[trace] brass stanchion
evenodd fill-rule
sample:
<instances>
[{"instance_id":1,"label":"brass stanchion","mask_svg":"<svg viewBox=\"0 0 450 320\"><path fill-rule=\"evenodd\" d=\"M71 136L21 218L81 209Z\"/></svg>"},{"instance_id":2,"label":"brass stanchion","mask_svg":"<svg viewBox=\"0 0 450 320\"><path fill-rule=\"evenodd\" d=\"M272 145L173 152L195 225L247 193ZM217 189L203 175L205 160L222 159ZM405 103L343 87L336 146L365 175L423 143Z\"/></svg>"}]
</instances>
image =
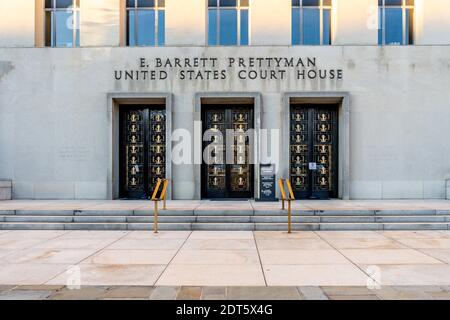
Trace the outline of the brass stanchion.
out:
<instances>
[{"instance_id":1,"label":"brass stanchion","mask_svg":"<svg viewBox=\"0 0 450 320\"><path fill-rule=\"evenodd\" d=\"M286 179L286 183L288 190L289 194L288 201L288 233L292 233L292 227L291 222L292 218L291 211L291 201L295 200L295 199L291 184L289 179Z\"/></svg>"},{"instance_id":2,"label":"brass stanchion","mask_svg":"<svg viewBox=\"0 0 450 320\"><path fill-rule=\"evenodd\" d=\"M282 206L282 210L285 210L285 204L286 194L284 189L283 180L281 177L278 181L279 186L281 194Z\"/></svg>"},{"instance_id":3,"label":"brass stanchion","mask_svg":"<svg viewBox=\"0 0 450 320\"><path fill-rule=\"evenodd\" d=\"M291 201L292 200L288 199L288 232L289 234L292 233L291 220Z\"/></svg>"},{"instance_id":4,"label":"brass stanchion","mask_svg":"<svg viewBox=\"0 0 450 320\"><path fill-rule=\"evenodd\" d=\"M151 199L154 203L154 216L153 227L154 233L158 233L158 201L161 201L157 197L157 196L162 180L158 178L157 183L153 192Z\"/></svg>"},{"instance_id":5,"label":"brass stanchion","mask_svg":"<svg viewBox=\"0 0 450 320\"><path fill-rule=\"evenodd\" d=\"M290 179L279 179L278 183L280 188L282 203L282 210L285 210L285 207L284 202L287 201L288 203L288 233L292 233L292 219L291 202L295 199L291 184L289 180ZM286 183L286 185L288 189L288 197L286 197L286 193L284 187L284 180Z\"/></svg>"},{"instance_id":6,"label":"brass stanchion","mask_svg":"<svg viewBox=\"0 0 450 320\"><path fill-rule=\"evenodd\" d=\"M153 230L154 228L154 233L158 233L158 201L154 201L154 221L153 226L154 226Z\"/></svg>"},{"instance_id":7,"label":"brass stanchion","mask_svg":"<svg viewBox=\"0 0 450 320\"><path fill-rule=\"evenodd\" d=\"M163 188L161 196L163 200L163 210L167 210L166 204L167 194L166 192L169 184L169 180L167 179L164 180Z\"/></svg>"},{"instance_id":8,"label":"brass stanchion","mask_svg":"<svg viewBox=\"0 0 450 320\"><path fill-rule=\"evenodd\" d=\"M158 179L154 190L151 199L154 203L154 215L153 228L155 233L158 233L158 202L162 200L163 202L163 210L166 210L166 200L167 196L166 194L169 182L169 180L165 179L164 180ZM163 188L162 188L160 196L158 198L158 193L161 185L163 182Z\"/></svg>"}]
</instances>

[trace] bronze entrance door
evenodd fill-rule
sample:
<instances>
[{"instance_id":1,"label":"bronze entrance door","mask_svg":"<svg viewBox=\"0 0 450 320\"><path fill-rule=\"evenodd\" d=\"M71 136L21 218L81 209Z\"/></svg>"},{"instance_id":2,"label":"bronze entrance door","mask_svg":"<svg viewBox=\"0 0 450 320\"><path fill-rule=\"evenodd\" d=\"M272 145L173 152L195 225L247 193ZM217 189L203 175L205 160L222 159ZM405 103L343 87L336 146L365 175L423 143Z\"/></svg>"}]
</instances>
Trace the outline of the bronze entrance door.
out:
<instances>
[{"instance_id":1,"label":"bronze entrance door","mask_svg":"<svg viewBox=\"0 0 450 320\"><path fill-rule=\"evenodd\" d=\"M164 178L166 169L166 121L165 106L125 106L120 108L120 198L141 199L148 198L155 185L158 178Z\"/></svg>"},{"instance_id":2,"label":"bronze entrance door","mask_svg":"<svg viewBox=\"0 0 450 320\"><path fill-rule=\"evenodd\" d=\"M251 159L252 138L247 134L248 129L253 129L253 110L251 106L237 106L239 105L227 106L222 105L214 106L203 106L202 118L204 138L203 145L202 186L202 197L211 199L218 198L252 198L254 185L253 180L253 165Z\"/></svg>"},{"instance_id":3,"label":"bronze entrance door","mask_svg":"<svg viewBox=\"0 0 450 320\"><path fill-rule=\"evenodd\" d=\"M309 198L314 199L338 198L338 107L335 105L291 105L290 118L290 178L293 190L296 198L301 199Z\"/></svg>"}]
</instances>

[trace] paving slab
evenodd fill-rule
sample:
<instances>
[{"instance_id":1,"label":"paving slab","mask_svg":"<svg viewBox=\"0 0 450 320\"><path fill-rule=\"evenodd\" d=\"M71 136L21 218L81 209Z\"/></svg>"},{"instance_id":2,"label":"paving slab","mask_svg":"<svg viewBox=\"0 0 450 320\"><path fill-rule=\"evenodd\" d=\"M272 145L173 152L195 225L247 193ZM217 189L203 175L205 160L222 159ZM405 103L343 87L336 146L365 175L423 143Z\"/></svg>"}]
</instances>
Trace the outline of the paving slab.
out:
<instances>
[{"instance_id":1,"label":"paving slab","mask_svg":"<svg viewBox=\"0 0 450 320\"><path fill-rule=\"evenodd\" d=\"M332 247L324 241L320 239L257 239L258 250L332 250Z\"/></svg>"},{"instance_id":2,"label":"paving slab","mask_svg":"<svg viewBox=\"0 0 450 320\"><path fill-rule=\"evenodd\" d=\"M450 239L438 239L440 238L434 239L410 239L404 238L406 239L398 239L398 241L406 246L421 249L450 249Z\"/></svg>"},{"instance_id":3,"label":"paving slab","mask_svg":"<svg viewBox=\"0 0 450 320\"><path fill-rule=\"evenodd\" d=\"M157 233L152 232L154 231L131 231L123 238L128 239L186 239L193 232L189 231L160 231Z\"/></svg>"},{"instance_id":4,"label":"paving slab","mask_svg":"<svg viewBox=\"0 0 450 320\"><path fill-rule=\"evenodd\" d=\"M202 293L201 300L226 300L227 294L227 288L224 286L210 286L206 287L203 287Z\"/></svg>"},{"instance_id":5,"label":"paving slab","mask_svg":"<svg viewBox=\"0 0 450 320\"><path fill-rule=\"evenodd\" d=\"M63 272L67 269L68 265L66 264L0 264L0 284L5 285L39 285L43 284L54 277Z\"/></svg>"},{"instance_id":6,"label":"paving slab","mask_svg":"<svg viewBox=\"0 0 450 320\"><path fill-rule=\"evenodd\" d=\"M8 238L13 239L21 239L25 238L30 239L47 239L56 238L68 233L68 231L52 230L28 230L26 231L17 230L13 231L9 231L5 232L2 234L0 234L0 239Z\"/></svg>"},{"instance_id":7,"label":"paving slab","mask_svg":"<svg viewBox=\"0 0 450 320\"><path fill-rule=\"evenodd\" d=\"M177 251L175 250L142 250L128 249L126 250L103 250L93 255L82 261L83 264L94 264L117 265L147 265L151 264L162 265L168 264L175 255Z\"/></svg>"},{"instance_id":8,"label":"paving slab","mask_svg":"<svg viewBox=\"0 0 450 320\"><path fill-rule=\"evenodd\" d=\"M350 260L357 264L377 264L375 265L384 264L440 264L442 262L418 251L410 249L344 249L339 251Z\"/></svg>"},{"instance_id":9,"label":"paving slab","mask_svg":"<svg viewBox=\"0 0 450 320\"><path fill-rule=\"evenodd\" d=\"M192 234L189 239L211 239L218 240L222 239L227 240L253 240L254 236L252 232L250 231L197 231L193 233Z\"/></svg>"},{"instance_id":10,"label":"paving slab","mask_svg":"<svg viewBox=\"0 0 450 320\"><path fill-rule=\"evenodd\" d=\"M395 239L438 239L445 238L445 234L441 232L431 231L380 231L379 233L384 236L388 238Z\"/></svg>"},{"instance_id":11,"label":"paving slab","mask_svg":"<svg viewBox=\"0 0 450 320\"><path fill-rule=\"evenodd\" d=\"M419 249L421 252L442 262L448 264L450 264L450 249Z\"/></svg>"},{"instance_id":12,"label":"paving slab","mask_svg":"<svg viewBox=\"0 0 450 320\"><path fill-rule=\"evenodd\" d=\"M74 230L70 231L67 231L64 235L59 238L62 239L111 239L118 239L125 236L129 233L131 232L127 231L100 231L102 230L97 231L93 231L85 230L87 231L79 230Z\"/></svg>"},{"instance_id":13,"label":"paving slab","mask_svg":"<svg viewBox=\"0 0 450 320\"><path fill-rule=\"evenodd\" d=\"M351 262L336 250L260 250L259 252L261 259L262 265L295 265L299 264L314 265L329 264L327 265L342 264L350 264Z\"/></svg>"},{"instance_id":14,"label":"paving slab","mask_svg":"<svg viewBox=\"0 0 450 320\"><path fill-rule=\"evenodd\" d=\"M104 299L107 295L109 287L105 286L99 286L91 287L87 286L83 286L78 289L65 288L61 290L55 292L51 294L48 298L50 300L95 300Z\"/></svg>"},{"instance_id":15,"label":"paving slab","mask_svg":"<svg viewBox=\"0 0 450 320\"><path fill-rule=\"evenodd\" d=\"M80 264L79 267L80 282L82 286L134 286L140 285L145 286L153 286L165 267L164 265L109 265L87 264ZM50 285L61 284L67 284L74 275L66 272L59 275L46 283Z\"/></svg>"},{"instance_id":16,"label":"paving slab","mask_svg":"<svg viewBox=\"0 0 450 320\"><path fill-rule=\"evenodd\" d=\"M327 242L333 247L337 249L397 249L406 248L405 246L396 241L390 239L366 238L335 238L333 239L327 239Z\"/></svg>"},{"instance_id":17,"label":"paving slab","mask_svg":"<svg viewBox=\"0 0 450 320\"><path fill-rule=\"evenodd\" d=\"M428 286L432 285L437 286L450 285L450 265L442 264L436 264L432 265L378 265L381 285L386 286ZM370 266L364 265L360 265L364 269Z\"/></svg>"},{"instance_id":18,"label":"paving slab","mask_svg":"<svg viewBox=\"0 0 450 320\"><path fill-rule=\"evenodd\" d=\"M403 291L397 290L392 287L384 286L379 289L375 290L374 289L375 294L382 300L429 300L433 298L430 295L426 293L421 290L417 291Z\"/></svg>"},{"instance_id":19,"label":"paving slab","mask_svg":"<svg viewBox=\"0 0 450 320\"><path fill-rule=\"evenodd\" d=\"M353 301L364 300L364 301L369 300L380 300L377 295L373 294L374 295L362 295L350 296L346 295L340 296L334 296L330 295L329 298L331 300L344 300L349 301L349 300Z\"/></svg>"},{"instance_id":20,"label":"paving slab","mask_svg":"<svg viewBox=\"0 0 450 320\"><path fill-rule=\"evenodd\" d=\"M107 249L112 249L110 250L116 249L125 250L132 249L155 250L176 250L180 248L183 244L185 240L179 238L163 239L159 238L151 239L143 239L123 238L110 245Z\"/></svg>"},{"instance_id":21,"label":"paving slab","mask_svg":"<svg viewBox=\"0 0 450 320\"><path fill-rule=\"evenodd\" d=\"M161 286L171 286L175 285L190 286L265 286L265 282L263 276L260 265L240 265L238 268L234 265L169 265L157 282L156 285Z\"/></svg>"},{"instance_id":22,"label":"paving slab","mask_svg":"<svg viewBox=\"0 0 450 320\"><path fill-rule=\"evenodd\" d=\"M56 291L64 289L66 287L63 285L22 285L14 287L14 290L22 290L41 291Z\"/></svg>"},{"instance_id":23,"label":"paving slab","mask_svg":"<svg viewBox=\"0 0 450 320\"><path fill-rule=\"evenodd\" d=\"M13 290L15 291L0 292L0 300L43 300L50 296L52 293L52 291L43 291L21 290Z\"/></svg>"},{"instance_id":24,"label":"paving slab","mask_svg":"<svg viewBox=\"0 0 450 320\"><path fill-rule=\"evenodd\" d=\"M177 295L176 300L200 300L202 293L202 287L193 287L185 286L180 288Z\"/></svg>"},{"instance_id":25,"label":"paving slab","mask_svg":"<svg viewBox=\"0 0 450 320\"><path fill-rule=\"evenodd\" d=\"M30 249L22 250L9 255L3 259L8 263L15 263L40 264L76 264L93 254L98 250L96 249L59 249L37 248L32 248Z\"/></svg>"},{"instance_id":26,"label":"paving slab","mask_svg":"<svg viewBox=\"0 0 450 320\"><path fill-rule=\"evenodd\" d=\"M331 297L332 296L366 296L375 295L374 290L368 288L363 286L321 286L322 289L326 295Z\"/></svg>"},{"instance_id":27,"label":"paving slab","mask_svg":"<svg viewBox=\"0 0 450 320\"><path fill-rule=\"evenodd\" d=\"M249 240L247 239L191 239L190 237L183 247L183 249L190 250L250 250L256 248L254 239Z\"/></svg>"},{"instance_id":28,"label":"paving slab","mask_svg":"<svg viewBox=\"0 0 450 320\"><path fill-rule=\"evenodd\" d=\"M180 289L180 287L178 286L161 286L155 288L150 296L150 300L175 300L177 296Z\"/></svg>"},{"instance_id":29,"label":"paving slab","mask_svg":"<svg viewBox=\"0 0 450 320\"><path fill-rule=\"evenodd\" d=\"M305 300L329 300L329 299L325 294L321 287L315 286L303 286L297 288L299 292Z\"/></svg>"},{"instance_id":30,"label":"paving slab","mask_svg":"<svg viewBox=\"0 0 450 320\"><path fill-rule=\"evenodd\" d=\"M175 257L172 262L172 264L209 265L219 264L220 265L255 265L260 263L257 251L255 250L194 250L182 249Z\"/></svg>"},{"instance_id":31,"label":"paving slab","mask_svg":"<svg viewBox=\"0 0 450 320\"><path fill-rule=\"evenodd\" d=\"M0 241L0 248L3 250L18 250L30 248L35 246L44 242L46 240L40 239L24 238L20 239L12 238L1 238Z\"/></svg>"},{"instance_id":32,"label":"paving slab","mask_svg":"<svg viewBox=\"0 0 450 320\"><path fill-rule=\"evenodd\" d=\"M363 231L355 230L353 231L316 231L315 233L321 238L326 239L324 240L333 239L351 239L355 238L376 239L386 239L386 237L380 232L382 231Z\"/></svg>"},{"instance_id":33,"label":"paving slab","mask_svg":"<svg viewBox=\"0 0 450 320\"><path fill-rule=\"evenodd\" d=\"M106 299L149 299L155 287L145 286L121 286L119 287L113 287L109 288L105 295L104 295Z\"/></svg>"},{"instance_id":34,"label":"paving slab","mask_svg":"<svg viewBox=\"0 0 450 320\"><path fill-rule=\"evenodd\" d=\"M270 287L229 287L227 291L227 299L230 300L301 300L302 298L296 287L280 287L272 286Z\"/></svg>"},{"instance_id":35,"label":"paving slab","mask_svg":"<svg viewBox=\"0 0 450 320\"><path fill-rule=\"evenodd\" d=\"M286 230L286 232L270 231L255 231L254 234L255 239L320 239L316 232L309 231L288 233Z\"/></svg>"},{"instance_id":36,"label":"paving slab","mask_svg":"<svg viewBox=\"0 0 450 320\"><path fill-rule=\"evenodd\" d=\"M102 239L94 238L80 238L76 239L64 238L57 238L59 239L48 240L40 243L35 246L35 248L46 249L101 249L107 246L116 240L113 238L100 238Z\"/></svg>"},{"instance_id":37,"label":"paving slab","mask_svg":"<svg viewBox=\"0 0 450 320\"><path fill-rule=\"evenodd\" d=\"M368 282L368 276L355 266L351 265L266 265L263 267L268 286L366 286Z\"/></svg>"}]
</instances>

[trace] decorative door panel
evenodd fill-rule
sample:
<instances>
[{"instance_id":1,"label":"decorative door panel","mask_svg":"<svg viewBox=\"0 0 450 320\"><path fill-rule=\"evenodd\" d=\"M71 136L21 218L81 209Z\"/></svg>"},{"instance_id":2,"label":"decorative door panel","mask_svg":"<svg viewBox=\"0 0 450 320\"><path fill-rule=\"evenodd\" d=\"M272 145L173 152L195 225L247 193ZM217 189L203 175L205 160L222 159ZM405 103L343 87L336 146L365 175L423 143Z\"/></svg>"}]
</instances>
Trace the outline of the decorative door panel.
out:
<instances>
[{"instance_id":1,"label":"decorative door panel","mask_svg":"<svg viewBox=\"0 0 450 320\"><path fill-rule=\"evenodd\" d=\"M151 190L156 184L158 179L162 179L165 178L166 158L166 119L165 110L150 110L149 123L149 129L150 143L148 147L149 168L150 184Z\"/></svg>"},{"instance_id":2,"label":"decorative door panel","mask_svg":"<svg viewBox=\"0 0 450 320\"><path fill-rule=\"evenodd\" d=\"M323 199L337 197L337 172L338 168L337 163L338 155L337 151L338 145L338 121L337 106L331 105L291 105L290 136L290 176L292 187L297 198L316 198Z\"/></svg>"},{"instance_id":3,"label":"decorative door panel","mask_svg":"<svg viewBox=\"0 0 450 320\"><path fill-rule=\"evenodd\" d=\"M226 118L225 110L213 109L206 113L205 139L204 144L204 151L206 147L211 151L204 153L206 169L206 188L211 194L219 197L220 196L226 193L226 170L224 150L225 148L226 122L225 116Z\"/></svg>"},{"instance_id":4,"label":"decorative door panel","mask_svg":"<svg viewBox=\"0 0 450 320\"><path fill-rule=\"evenodd\" d=\"M250 140L247 135L247 131L253 128L253 118L252 109L249 107L212 106L204 108L203 116L204 136L206 138L203 144L204 156L204 162L202 172L202 196L206 198L249 198L253 196L253 165L250 164Z\"/></svg>"},{"instance_id":5,"label":"decorative door panel","mask_svg":"<svg viewBox=\"0 0 450 320\"><path fill-rule=\"evenodd\" d=\"M120 198L139 199L148 198L158 178L164 178L166 173L166 119L164 107L154 107L156 108L128 106L121 108L120 114Z\"/></svg>"}]
</instances>

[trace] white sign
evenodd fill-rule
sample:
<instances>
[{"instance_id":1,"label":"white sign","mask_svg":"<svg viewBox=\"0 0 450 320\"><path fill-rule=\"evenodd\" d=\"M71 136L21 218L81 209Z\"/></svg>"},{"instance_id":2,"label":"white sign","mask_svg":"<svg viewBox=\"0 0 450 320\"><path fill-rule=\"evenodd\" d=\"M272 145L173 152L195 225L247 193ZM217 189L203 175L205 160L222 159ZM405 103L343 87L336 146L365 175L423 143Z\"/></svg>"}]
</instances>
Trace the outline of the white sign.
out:
<instances>
[{"instance_id":1,"label":"white sign","mask_svg":"<svg viewBox=\"0 0 450 320\"><path fill-rule=\"evenodd\" d=\"M317 170L317 163L313 162L311 163L309 163L309 170Z\"/></svg>"}]
</instances>

